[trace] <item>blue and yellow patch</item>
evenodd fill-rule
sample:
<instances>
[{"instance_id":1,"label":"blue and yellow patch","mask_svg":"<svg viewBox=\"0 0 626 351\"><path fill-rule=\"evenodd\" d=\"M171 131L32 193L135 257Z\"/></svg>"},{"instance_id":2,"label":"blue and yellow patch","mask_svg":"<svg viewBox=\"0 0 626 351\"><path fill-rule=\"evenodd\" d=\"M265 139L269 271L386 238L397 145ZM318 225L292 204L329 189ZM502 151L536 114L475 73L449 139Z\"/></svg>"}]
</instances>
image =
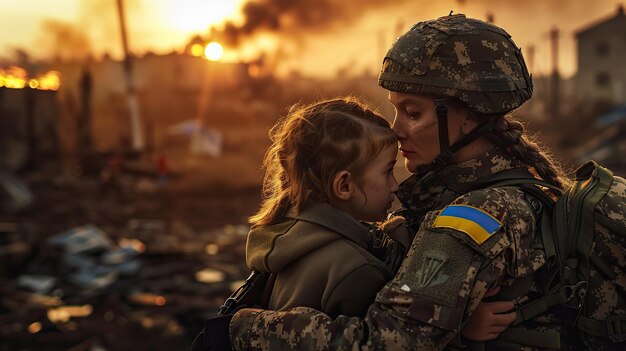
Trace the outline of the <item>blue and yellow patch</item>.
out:
<instances>
[{"instance_id":1,"label":"blue and yellow patch","mask_svg":"<svg viewBox=\"0 0 626 351\"><path fill-rule=\"evenodd\" d=\"M449 205L441 211L433 223L433 228L451 228L462 232L470 236L474 241L480 245L485 241L502 226L502 223L483 210L467 205Z\"/></svg>"}]
</instances>

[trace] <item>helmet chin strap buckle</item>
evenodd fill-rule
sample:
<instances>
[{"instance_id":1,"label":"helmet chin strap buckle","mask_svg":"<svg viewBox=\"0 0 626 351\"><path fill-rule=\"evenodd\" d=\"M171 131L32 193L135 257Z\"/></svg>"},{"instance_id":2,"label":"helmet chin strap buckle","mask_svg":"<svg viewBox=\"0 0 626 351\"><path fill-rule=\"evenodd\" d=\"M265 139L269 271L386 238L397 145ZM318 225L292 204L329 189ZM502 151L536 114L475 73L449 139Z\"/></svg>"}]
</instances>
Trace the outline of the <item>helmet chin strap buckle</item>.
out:
<instances>
[{"instance_id":1,"label":"helmet chin strap buckle","mask_svg":"<svg viewBox=\"0 0 626 351\"><path fill-rule=\"evenodd\" d=\"M438 117L443 116L447 117L448 108L447 105L448 100L445 98L438 98L434 99L435 109L436 107L436 113Z\"/></svg>"},{"instance_id":2,"label":"helmet chin strap buckle","mask_svg":"<svg viewBox=\"0 0 626 351\"><path fill-rule=\"evenodd\" d=\"M438 168L444 167L449 165L451 160L454 155L454 153L449 149L448 149L444 151L444 152L437 156L433 162L433 163L437 169Z\"/></svg>"}]
</instances>

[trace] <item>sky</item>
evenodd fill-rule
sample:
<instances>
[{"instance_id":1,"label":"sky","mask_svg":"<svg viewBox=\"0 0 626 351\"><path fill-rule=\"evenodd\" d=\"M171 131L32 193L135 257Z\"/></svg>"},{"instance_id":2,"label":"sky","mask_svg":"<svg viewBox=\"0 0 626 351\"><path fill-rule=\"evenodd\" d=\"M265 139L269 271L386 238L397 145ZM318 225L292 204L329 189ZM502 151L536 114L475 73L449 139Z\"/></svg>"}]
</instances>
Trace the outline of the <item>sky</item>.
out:
<instances>
[{"instance_id":1,"label":"sky","mask_svg":"<svg viewBox=\"0 0 626 351\"><path fill-rule=\"evenodd\" d=\"M548 74L551 68L549 31L553 28L559 28L559 70L565 77L573 75L576 69L575 32L615 15L619 4L625 6L626 0L430 0L277 0L234 0L123 0L126 13L130 50L139 55L148 51L160 54L183 50L193 35L208 36L210 25L216 26L218 37L237 42L237 49L227 48L224 59L233 61L253 59L262 52L281 74L297 70L308 75L331 77L339 70L357 74L365 70L372 72L378 71L383 54L398 34L408 29L415 22L445 15L452 11L483 20L491 13L495 24L505 28L526 54L534 46L535 57L527 64L535 75ZM16 49L22 49L35 59L54 57L80 57L87 53L100 58L105 52L115 58L121 58L122 48L115 0L0 0L3 18L0 22L0 58L14 58Z\"/></svg>"}]
</instances>

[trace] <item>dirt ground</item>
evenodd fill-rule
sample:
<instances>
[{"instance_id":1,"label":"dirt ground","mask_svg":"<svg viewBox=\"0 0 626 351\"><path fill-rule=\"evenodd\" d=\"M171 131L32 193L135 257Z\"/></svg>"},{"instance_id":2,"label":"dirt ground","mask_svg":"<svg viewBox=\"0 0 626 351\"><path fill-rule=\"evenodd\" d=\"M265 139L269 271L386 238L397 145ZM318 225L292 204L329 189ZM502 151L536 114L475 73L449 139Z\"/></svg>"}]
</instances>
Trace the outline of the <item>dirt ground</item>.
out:
<instances>
[{"instance_id":1,"label":"dirt ground","mask_svg":"<svg viewBox=\"0 0 626 351\"><path fill-rule=\"evenodd\" d=\"M160 189L155 179L122 174L118 189L113 187L101 192L101 183L97 178L34 172L21 177L33 195L33 202L28 209L13 213L3 213L0 217L0 252L4 263L0 275L0 350L158 350L189 349L191 342L202 326L203 320L214 314L219 306L248 273L244 260L245 236L248 230L247 219L259 207L260 186L236 177L237 186L207 178L202 182L202 172L188 178L183 174L168 180L167 187ZM67 262L78 257L50 243L52 239L77 228L85 228L90 225L97 229L112 244L98 251L78 255L89 266L114 271L123 266L107 266L101 263L105 255L118 249L126 241L137 240L145 249L126 262L135 264L139 267L130 272L114 272L113 279L97 287L76 280L81 272L96 275L89 280L108 279L110 275L73 266ZM22 279L51 276L55 281L53 288L39 291L22 285ZM65 310L70 311L67 318L56 319L50 314ZM77 308L90 310L86 315L72 315Z\"/></svg>"}]
</instances>

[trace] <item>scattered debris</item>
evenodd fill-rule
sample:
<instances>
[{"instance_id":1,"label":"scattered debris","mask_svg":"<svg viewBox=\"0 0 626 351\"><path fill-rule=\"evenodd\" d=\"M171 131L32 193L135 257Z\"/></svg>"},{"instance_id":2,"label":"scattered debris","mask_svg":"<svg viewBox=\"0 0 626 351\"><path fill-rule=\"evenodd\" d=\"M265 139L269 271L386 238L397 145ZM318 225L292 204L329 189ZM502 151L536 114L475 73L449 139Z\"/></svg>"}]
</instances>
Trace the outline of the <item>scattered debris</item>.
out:
<instances>
[{"instance_id":1,"label":"scattered debris","mask_svg":"<svg viewBox=\"0 0 626 351\"><path fill-rule=\"evenodd\" d=\"M225 279L225 274L218 270L210 268L206 268L196 272L195 277L197 281L207 284L212 284L216 283L221 282Z\"/></svg>"},{"instance_id":2,"label":"scattered debris","mask_svg":"<svg viewBox=\"0 0 626 351\"><path fill-rule=\"evenodd\" d=\"M34 196L28 186L23 181L13 174L0 168L0 210L14 212L24 210L31 206L34 200Z\"/></svg>"},{"instance_id":3,"label":"scattered debris","mask_svg":"<svg viewBox=\"0 0 626 351\"><path fill-rule=\"evenodd\" d=\"M166 206L155 206L154 202L163 199L151 197L128 198L128 202L120 205L96 198L98 183L86 177L53 183L40 176L40 183L33 186L32 204L36 210L0 217L0 258L3 262L0 277L0 351L22 349L91 351L132 349L137 350L158 350L187 349L207 317L215 313L224 300L249 273L244 260L245 241L249 227L245 225L227 225L220 227L192 227L183 219L169 217ZM192 218L195 225L201 221Z\"/></svg>"},{"instance_id":4,"label":"scattered debris","mask_svg":"<svg viewBox=\"0 0 626 351\"><path fill-rule=\"evenodd\" d=\"M21 275L17 280L17 286L21 288L25 288L38 293L45 293L51 290L57 282L57 278L51 276L39 275Z\"/></svg>"}]
</instances>

